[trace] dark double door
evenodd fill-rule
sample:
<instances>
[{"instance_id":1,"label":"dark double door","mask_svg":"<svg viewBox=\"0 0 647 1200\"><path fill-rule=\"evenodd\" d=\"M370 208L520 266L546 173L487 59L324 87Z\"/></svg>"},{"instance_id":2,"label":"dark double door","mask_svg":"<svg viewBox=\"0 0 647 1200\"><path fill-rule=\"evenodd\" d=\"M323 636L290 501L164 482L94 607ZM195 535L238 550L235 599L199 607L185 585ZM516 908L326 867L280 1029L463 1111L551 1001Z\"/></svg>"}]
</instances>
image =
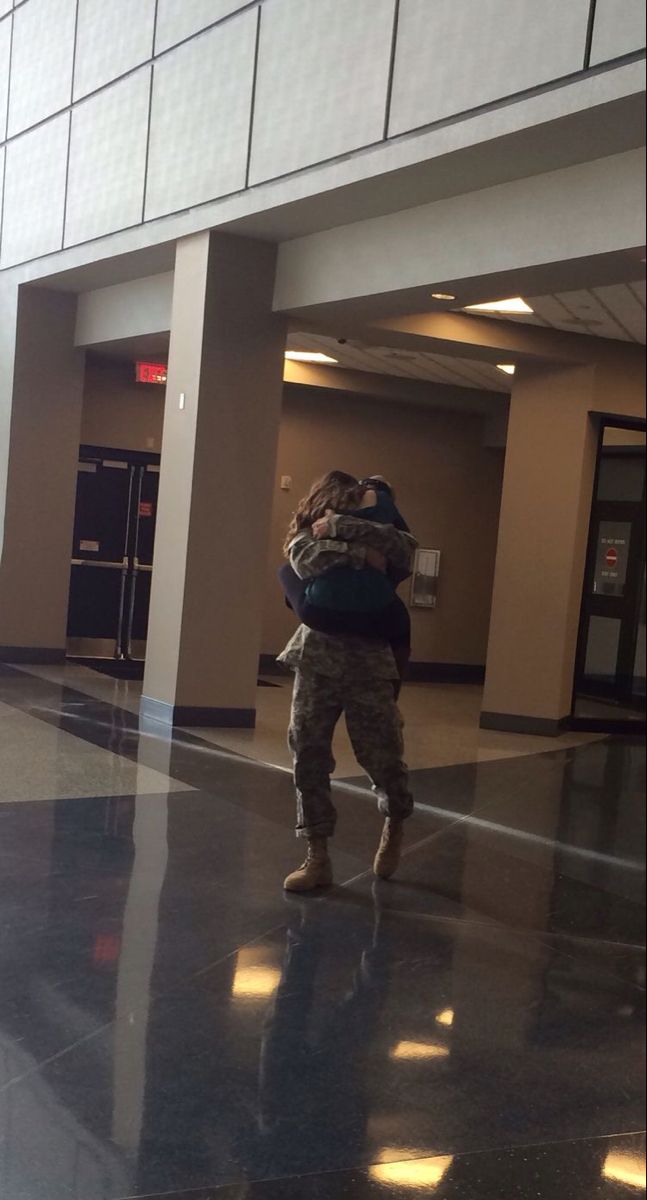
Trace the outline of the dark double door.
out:
<instances>
[{"instance_id":1,"label":"dark double door","mask_svg":"<svg viewBox=\"0 0 647 1200\"><path fill-rule=\"evenodd\" d=\"M79 457L68 619L68 653L87 657L144 658L147 633L159 480L159 456L107 450L83 445Z\"/></svg>"},{"instance_id":2,"label":"dark double door","mask_svg":"<svg viewBox=\"0 0 647 1200\"><path fill-rule=\"evenodd\" d=\"M602 428L591 520L575 680L575 717L645 720L645 434L639 430L624 430L610 424Z\"/></svg>"}]
</instances>

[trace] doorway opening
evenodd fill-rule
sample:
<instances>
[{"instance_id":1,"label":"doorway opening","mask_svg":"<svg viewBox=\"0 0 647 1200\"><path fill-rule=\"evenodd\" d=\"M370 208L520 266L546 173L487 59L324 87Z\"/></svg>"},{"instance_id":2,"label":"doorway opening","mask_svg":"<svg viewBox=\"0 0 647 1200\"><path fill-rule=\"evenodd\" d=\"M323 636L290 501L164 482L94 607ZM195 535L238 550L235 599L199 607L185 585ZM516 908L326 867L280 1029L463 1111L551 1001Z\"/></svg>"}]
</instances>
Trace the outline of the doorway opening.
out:
<instances>
[{"instance_id":1,"label":"doorway opening","mask_svg":"<svg viewBox=\"0 0 647 1200\"><path fill-rule=\"evenodd\" d=\"M160 455L82 444L79 456L70 584L67 637L67 656L119 677L142 678L148 623L159 481Z\"/></svg>"},{"instance_id":2,"label":"doorway opening","mask_svg":"<svg viewBox=\"0 0 647 1200\"><path fill-rule=\"evenodd\" d=\"M640 732L645 726L646 667L645 610L645 421L601 417L575 674L572 722L575 727L610 732Z\"/></svg>"},{"instance_id":3,"label":"doorway opening","mask_svg":"<svg viewBox=\"0 0 647 1200\"><path fill-rule=\"evenodd\" d=\"M66 650L68 659L121 679L143 680L157 517L165 388L163 378L146 374L139 368L150 366L151 349L156 363L166 361L163 341L153 347L137 338L131 343L87 352L72 545Z\"/></svg>"}]
</instances>

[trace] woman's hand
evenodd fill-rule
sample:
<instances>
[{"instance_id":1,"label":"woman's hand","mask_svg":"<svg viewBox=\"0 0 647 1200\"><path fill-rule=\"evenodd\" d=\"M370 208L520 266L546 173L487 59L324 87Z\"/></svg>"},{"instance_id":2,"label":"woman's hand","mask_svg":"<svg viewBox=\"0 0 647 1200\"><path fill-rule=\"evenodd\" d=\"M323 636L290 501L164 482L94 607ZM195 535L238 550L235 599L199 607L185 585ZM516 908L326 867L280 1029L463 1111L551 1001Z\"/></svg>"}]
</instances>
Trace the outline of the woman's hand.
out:
<instances>
[{"instance_id":1,"label":"woman's hand","mask_svg":"<svg viewBox=\"0 0 647 1200\"><path fill-rule=\"evenodd\" d=\"M325 516L315 521L312 526L312 535L317 539L329 538L334 536L334 521L332 520L336 514L332 509L328 509Z\"/></svg>"}]
</instances>

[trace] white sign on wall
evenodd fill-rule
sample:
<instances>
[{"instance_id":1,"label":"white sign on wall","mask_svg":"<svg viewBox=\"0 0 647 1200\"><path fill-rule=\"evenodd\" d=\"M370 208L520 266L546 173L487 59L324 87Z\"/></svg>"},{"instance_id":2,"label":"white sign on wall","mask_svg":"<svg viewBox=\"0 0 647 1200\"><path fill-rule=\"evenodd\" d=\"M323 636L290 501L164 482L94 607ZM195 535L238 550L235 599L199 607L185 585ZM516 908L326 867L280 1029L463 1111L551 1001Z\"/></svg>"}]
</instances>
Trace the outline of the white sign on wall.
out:
<instances>
[{"instance_id":1,"label":"white sign on wall","mask_svg":"<svg viewBox=\"0 0 647 1200\"><path fill-rule=\"evenodd\" d=\"M435 608L437 603L437 591L439 574L440 554L439 550L419 548L416 552L411 587L411 607Z\"/></svg>"}]
</instances>

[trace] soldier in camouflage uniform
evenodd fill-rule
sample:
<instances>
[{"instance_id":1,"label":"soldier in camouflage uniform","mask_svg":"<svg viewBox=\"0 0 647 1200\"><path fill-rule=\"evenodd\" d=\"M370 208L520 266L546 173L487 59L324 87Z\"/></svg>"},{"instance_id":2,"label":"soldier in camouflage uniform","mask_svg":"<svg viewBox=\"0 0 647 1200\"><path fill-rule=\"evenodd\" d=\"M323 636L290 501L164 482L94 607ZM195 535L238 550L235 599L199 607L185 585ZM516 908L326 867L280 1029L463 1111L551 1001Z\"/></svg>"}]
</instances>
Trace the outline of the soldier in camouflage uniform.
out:
<instances>
[{"instance_id":1,"label":"soldier in camouflage uniform","mask_svg":"<svg viewBox=\"0 0 647 1200\"><path fill-rule=\"evenodd\" d=\"M334 833L336 814L331 798L330 777L335 765L332 753L333 732L343 712L356 757L372 781L386 821L374 868L377 875L388 879L399 863L403 822L414 809L403 754L402 720L394 697L398 674L390 644L378 639L325 634L301 625L278 660L296 671L289 734L297 796L297 836L308 839L308 856L302 867L288 876L284 885L288 891L308 891L333 882L326 841ZM338 565L361 567L381 559L397 570L409 570L416 543L412 536L389 526L331 512L295 536L289 546L290 563L301 579L310 578Z\"/></svg>"}]
</instances>

